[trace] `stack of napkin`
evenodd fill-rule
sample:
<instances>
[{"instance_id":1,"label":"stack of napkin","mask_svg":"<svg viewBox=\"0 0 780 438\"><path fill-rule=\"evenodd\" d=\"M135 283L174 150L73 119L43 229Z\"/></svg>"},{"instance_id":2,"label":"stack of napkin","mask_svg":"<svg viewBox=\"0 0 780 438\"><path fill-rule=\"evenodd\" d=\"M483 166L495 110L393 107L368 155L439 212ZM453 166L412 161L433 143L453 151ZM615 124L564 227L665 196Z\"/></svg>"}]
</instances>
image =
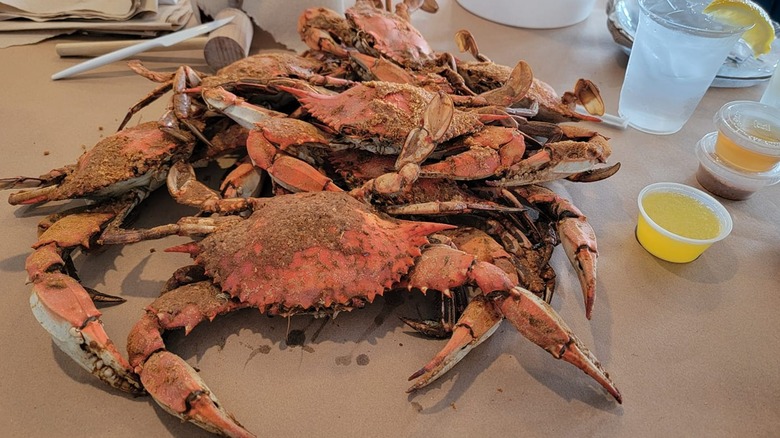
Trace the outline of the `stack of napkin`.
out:
<instances>
[{"instance_id":1,"label":"stack of napkin","mask_svg":"<svg viewBox=\"0 0 780 438\"><path fill-rule=\"evenodd\" d=\"M155 36L159 33L177 30L182 28L193 19L193 8L190 0L132 0L0 0L0 47L33 43L53 36L76 31L84 31L143 36Z\"/></svg>"}]
</instances>

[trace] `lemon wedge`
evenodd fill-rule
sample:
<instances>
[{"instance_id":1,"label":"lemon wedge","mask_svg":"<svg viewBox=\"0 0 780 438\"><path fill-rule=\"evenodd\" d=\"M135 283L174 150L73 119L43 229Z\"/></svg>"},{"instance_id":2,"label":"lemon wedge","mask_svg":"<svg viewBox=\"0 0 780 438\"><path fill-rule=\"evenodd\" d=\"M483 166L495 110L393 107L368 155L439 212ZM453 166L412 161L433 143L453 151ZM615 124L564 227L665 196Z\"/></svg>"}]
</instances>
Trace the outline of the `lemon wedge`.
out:
<instances>
[{"instance_id":1,"label":"lemon wedge","mask_svg":"<svg viewBox=\"0 0 780 438\"><path fill-rule=\"evenodd\" d=\"M775 37L774 27L768 14L762 7L750 0L714 0L702 11L711 15L718 20L725 23L736 26L753 26L745 32L742 37L753 50L754 56L758 56L769 52L771 48L771 44Z\"/></svg>"}]
</instances>

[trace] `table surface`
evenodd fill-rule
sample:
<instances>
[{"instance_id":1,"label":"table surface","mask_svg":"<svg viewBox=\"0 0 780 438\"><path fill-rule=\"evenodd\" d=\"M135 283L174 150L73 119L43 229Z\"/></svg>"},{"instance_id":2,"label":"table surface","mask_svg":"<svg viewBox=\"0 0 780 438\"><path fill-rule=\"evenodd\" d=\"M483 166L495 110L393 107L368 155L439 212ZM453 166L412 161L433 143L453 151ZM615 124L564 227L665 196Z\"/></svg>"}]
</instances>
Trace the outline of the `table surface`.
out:
<instances>
[{"instance_id":1,"label":"table surface","mask_svg":"<svg viewBox=\"0 0 780 438\"><path fill-rule=\"evenodd\" d=\"M712 116L726 101L759 99L765 85L739 89L710 89L686 126L677 135L659 136L601 126L595 128L612 139L612 162L622 162L622 170L608 180L587 184L559 182L551 186L583 209L599 237L598 293L592 320L585 320L578 283L561 248L552 257L559 284L552 305L603 363L624 395L624 405L618 405L585 375L524 340L508 323L430 388L407 396L407 377L437 352L444 342L417 337L402 325L398 316L415 316L427 303L417 296L397 292L362 309L332 319L261 317L254 311L243 311L201 325L189 336L173 333L168 346L197 368L223 403L250 431L267 436L602 436L771 436L780 428L780 339L777 320L780 303L780 186L769 187L746 201L722 201L735 221L732 234L689 265L666 263L645 252L635 240L636 196L645 185L663 180L696 186L694 144L713 129ZM41 216L64 207L19 208L0 203L4 233L0 264L5 289L0 296L0 393L0 422L4 436L48 437L61 436L209 436L203 431L168 415L147 397L134 398L105 387L63 355L31 315L24 266ZM156 86L118 62L69 80L51 82L50 75L78 61L58 58L53 45L63 39L0 50L2 94L0 113L3 135L0 176L37 175L71 162L100 139L115 130L128 108ZM472 29L483 52L499 63L511 65L524 58L537 76L562 92L583 76L599 86L608 112L615 114L627 57L608 34L603 0L599 0L589 19L572 27L550 30L519 29L492 23L471 15L453 1L442 1L438 15L415 14L414 23L438 50L457 52L452 36L460 28ZM76 259L84 285L128 299L123 305L103 308L105 328L123 352L126 334L175 268L189 263L187 256L160 251L186 238L172 238L104 249ZM138 227L175 221L180 213L165 193L156 193L141 210ZM140 58L152 69L170 71L184 63L206 71L203 59L193 52L143 54ZM157 119L166 104L161 100L140 113L131 123ZM286 345L289 330L300 330L307 337L303 346ZM252 51L271 47L267 35L257 34Z\"/></svg>"}]
</instances>

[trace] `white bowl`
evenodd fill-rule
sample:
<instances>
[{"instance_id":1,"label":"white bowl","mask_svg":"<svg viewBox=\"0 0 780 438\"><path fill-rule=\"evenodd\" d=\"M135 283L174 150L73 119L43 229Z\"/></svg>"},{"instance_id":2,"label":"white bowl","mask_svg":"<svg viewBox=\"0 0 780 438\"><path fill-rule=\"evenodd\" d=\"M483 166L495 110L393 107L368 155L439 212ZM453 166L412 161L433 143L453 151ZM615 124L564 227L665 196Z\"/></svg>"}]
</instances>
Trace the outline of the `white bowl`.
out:
<instances>
[{"instance_id":1,"label":"white bowl","mask_svg":"<svg viewBox=\"0 0 780 438\"><path fill-rule=\"evenodd\" d=\"M596 0L456 0L460 5L471 13L491 21L515 27L543 29L556 28L568 26L581 22L589 16Z\"/></svg>"}]
</instances>

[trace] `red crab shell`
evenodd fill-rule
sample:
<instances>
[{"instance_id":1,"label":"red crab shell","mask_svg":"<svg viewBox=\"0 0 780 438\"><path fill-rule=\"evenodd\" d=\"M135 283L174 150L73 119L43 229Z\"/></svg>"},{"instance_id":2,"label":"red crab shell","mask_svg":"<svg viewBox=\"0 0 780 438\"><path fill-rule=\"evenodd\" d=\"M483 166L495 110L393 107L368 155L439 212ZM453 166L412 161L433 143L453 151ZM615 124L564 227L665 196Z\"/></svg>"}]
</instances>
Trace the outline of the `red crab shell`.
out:
<instances>
[{"instance_id":1,"label":"red crab shell","mask_svg":"<svg viewBox=\"0 0 780 438\"><path fill-rule=\"evenodd\" d=\"M358 30L365 50L372 56L383 55L403 66L419 68L426 63L434 59L434 51L419 31L408 22L396 14L373 6L365 2L359 2L354 6L346 10L345 15L351 27Z\"/></svg>"},{"instance_id":2,"label":"red crab shell","mask_svg":"<svg viewBox=\"0 0 780 438\"><path fill-rule=\"evenodd\" d=\"M320 192L295 194L271 198L247 219L219 229L199 242L196 262L204 267L207 274L227 293L243 302L270 314L287 314L326 308L343 309L361 306L397 283L409 270L421 253L420 247L428 243L427 235L454 227L444 224L404 221L376 214L370 207L344 193Z\"/></svg>"},{"instance_id":3,"label":"red crab shell","mask_svg":"<svg viewBox=\"0 0 780 438\"><path fill-rule=\"evenodd\" d=\"M76 164L65 168L65 176L57 186L39 197L28 197L24 191L10 196L10 202L28 204L49 201L76 198L86 196L98 197L107 196L113 193L112 189L119 184L129 187L148 184L141 178L148 173L158 180L164 179L167 163L191 155L192 145L183 143L162 131L157 122L147 122L120 131L103 139L79 158ZM16 202L17 196L22 201Z\"/></svg>"},{"instance_id":4,"label":"red crab shell","mask_svg":"<svg viewBox=\"0 0 780 438\"><path fill-rule=\"evenodd\" d=\"M404 84L377 81L359 83L341 93L333 95L326 95L279 85L283 90L295 95L310 114L340 133L350 135L378 137L402 143L410 131L420 126L427 106L434 95L420 87ZM455 110L449 127L440 141L445 141L459 136L478 131L484 126L476 113Z\"/></svg>"},{"instance_id":5,"label":"red crab shell","mask_svg":"<svg viewBox=\"0 0 780 438\"><path fill-rule=\"evenodd\" d=\"M202 85L206 87L214 87L232 82L250 79L258 83L264 83L273 78L284 77L306 77L323 69L323 63L313 58L308 58L285 52L274 52L268 53L264 52L241 59L219 70L216 75L203 78Z\"/></svg>"}]
</instances>

